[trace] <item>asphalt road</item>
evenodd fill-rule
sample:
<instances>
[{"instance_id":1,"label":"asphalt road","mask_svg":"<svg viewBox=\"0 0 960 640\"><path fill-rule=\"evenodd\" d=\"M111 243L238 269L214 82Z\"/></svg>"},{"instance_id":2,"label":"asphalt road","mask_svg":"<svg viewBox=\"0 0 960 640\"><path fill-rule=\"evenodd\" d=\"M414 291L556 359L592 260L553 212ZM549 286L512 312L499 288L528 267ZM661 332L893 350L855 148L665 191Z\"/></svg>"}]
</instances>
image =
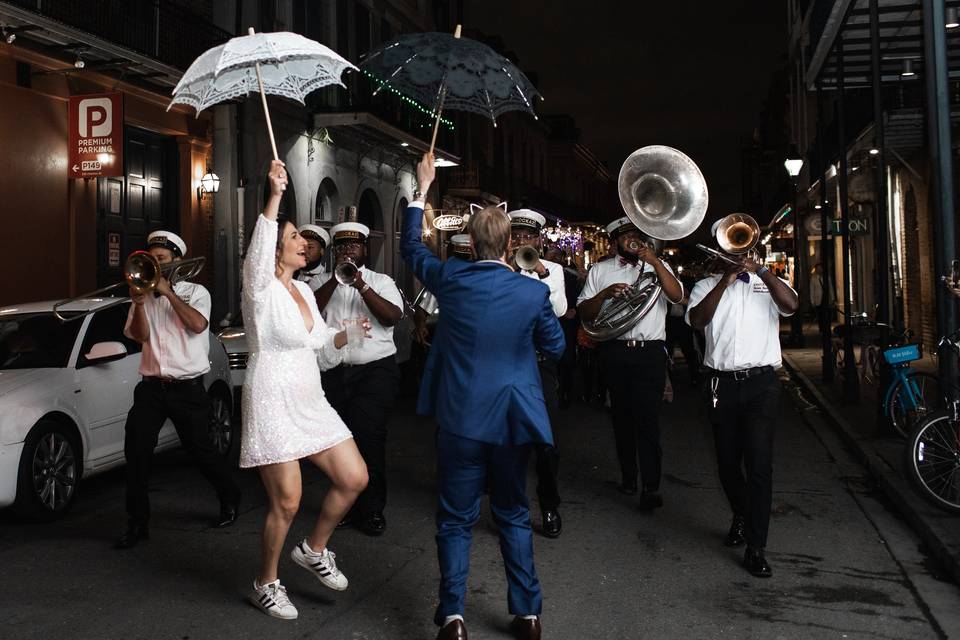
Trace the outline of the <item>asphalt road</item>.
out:
<instances>
[{"instance_id":1,"label":"asphalt road","mask_svg":"<svg viewBox=\"0 0 960 640\"><path fill-rule=\"evenodd\" d=\"M960 637L960 590L941 578L905 525L880 501L865 474L789 382L785 385L776 440L774 511L768 553L775 575L769 580L754 579L739 566L742 552L721 546L730 516L716 474L711 434L704 422L700 392L680 382L674 402L664 409L664 507L651 515L637 511L635 500L614 491L618 473L608 413L577 402L563 415L560 431L564 532L558 540L535 539L537 566L544 589L543 637L562 639L623 638L864 638L915 639ZM284 556L280 574L301 616L292 622L269 619L244 601L258 566L259 534L266 503L255 472L238 473L245 491L241 520L231 529L216 531L205 527L218 508L213 493L179 450L157 457L151 496L153 506L152 539L130 551L114 551L112 544L124 525L122 470L85 480L75 509L60 522L43 525L20 523L10 513L0 513L0 577L5 588L0 604L0 638L130 638L187 640L209 638L431 639L437 633L432 621L438 575L433 534L434 484L433 425L414 416L407 400L390 425L388 532L371 539L354 530L337 531L330 545L351 585L347 592L332 593ZM473 640L508 638L505 581L495 529L486 512L475 532L466 619ZM305 469L304 503L288 541L288 549L308 530L327 485L321 473ZM533 499L533 520L539 524L539 510Z\"/></svg>"}]
</instances>

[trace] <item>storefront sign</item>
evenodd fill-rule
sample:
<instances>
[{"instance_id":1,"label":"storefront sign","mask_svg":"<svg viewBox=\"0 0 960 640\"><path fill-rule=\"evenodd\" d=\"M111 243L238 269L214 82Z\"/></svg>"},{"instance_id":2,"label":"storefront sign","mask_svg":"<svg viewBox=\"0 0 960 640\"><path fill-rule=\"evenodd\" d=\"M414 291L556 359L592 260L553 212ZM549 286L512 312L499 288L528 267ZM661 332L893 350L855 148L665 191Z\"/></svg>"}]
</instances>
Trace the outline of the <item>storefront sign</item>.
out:
<instances>
[{"instance_id":1,"label":"storefront sign","mask_svg":"<svg viewBox=\"0 0 960 640\"><path fill-rule=\"evenodd\" d=\"M108 264L110 268L116 268L120 266L120 234L112 232L108 234Z\"/></svg>"},{"instance_id":2,"label":"storefront sign","mask_svg":"<svg viewBox=\"0 0 960 640\"><path fill-rule=\"evenodd\" d=\"M69 139L68 174L70 178L85 178L107 176L123 176L123 102L121 93L108 93L91 95L73 96L69 97Z\"/></svg>"},{"instance_id":3,"label":"storefront sign","mask_svg":"<svg viewBox=\"0 0 960 640\"><path fill-rule=\"evenodd\" d=\"M850 218L848 221L848 232L852 236L870 235L870 218ZM807 218L804 225L809 235L819 236L821 233L821 219L819 215L814 214ZM827 236L839 236L842 232L842 220L838 219L827 219L828 227Z\"/></svg>"},{"instance_id":4,"label":"storefront sign","mask_svg":"<svg viewBox=\"0 0 960 640\"><path fill-rule=\"evenodd\" d=\"M437 217L433 221L433 225L437 230L446 231L460 230L464 223L463 217L459 215L442 215Z\"/></svg>"}]
</instances>

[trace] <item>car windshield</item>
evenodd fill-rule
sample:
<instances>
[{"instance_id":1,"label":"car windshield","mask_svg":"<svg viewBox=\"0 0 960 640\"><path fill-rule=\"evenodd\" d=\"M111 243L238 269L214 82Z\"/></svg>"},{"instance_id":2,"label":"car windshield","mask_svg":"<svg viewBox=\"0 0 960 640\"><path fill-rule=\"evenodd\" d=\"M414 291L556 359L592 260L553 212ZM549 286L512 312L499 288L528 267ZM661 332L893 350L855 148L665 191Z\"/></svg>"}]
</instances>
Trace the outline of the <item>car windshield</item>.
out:
<instances>
[{"instance_id":1,"label":"car windshield","mask_svg":"<svg viewBox=\"0 0 960 640\"><path fill-rule=\"evenodd\" d=\"M64 323L60 322L51 312L37 314L22 314L7 316L0 316L0 370L36 368L58 368L67 366L71 351L82 323L80 320Z\"/></svg>"}]
</instances>

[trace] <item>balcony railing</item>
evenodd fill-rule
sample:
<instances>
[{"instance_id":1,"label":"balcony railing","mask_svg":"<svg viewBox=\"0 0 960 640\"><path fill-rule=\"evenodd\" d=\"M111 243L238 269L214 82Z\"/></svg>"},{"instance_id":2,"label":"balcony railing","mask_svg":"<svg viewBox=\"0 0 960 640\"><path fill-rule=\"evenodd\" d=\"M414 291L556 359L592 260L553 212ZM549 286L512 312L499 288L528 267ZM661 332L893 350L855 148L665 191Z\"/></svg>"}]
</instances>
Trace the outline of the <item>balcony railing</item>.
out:
<instances>
[{"instance_id":1,"label":"balcony railing","mask_svg":"<svg viewBox=\"0 0 960 640\"><path fill-rule=\"evenodd\" d=\"M82 2L75 0L7 0L11 4L86 32L150 57L173 67L184 70L205 50L227 41L232 35L201 17L166 0L94 0Z\"/></svg>"}]
</instances>

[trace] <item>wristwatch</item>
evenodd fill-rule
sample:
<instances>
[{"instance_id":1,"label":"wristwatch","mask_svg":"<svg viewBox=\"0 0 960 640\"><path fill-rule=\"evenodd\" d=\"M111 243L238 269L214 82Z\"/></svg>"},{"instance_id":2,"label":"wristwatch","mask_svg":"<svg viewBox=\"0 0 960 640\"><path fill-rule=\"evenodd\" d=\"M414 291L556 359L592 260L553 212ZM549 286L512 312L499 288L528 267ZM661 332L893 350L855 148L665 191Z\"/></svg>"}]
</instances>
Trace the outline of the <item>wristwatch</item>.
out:
<instances>
[{"instance_id":1,"label":"wristwatch","mask_svg":"<svg viewBox=\"0 0 960 640\"><path fill-rule=\"evenodd\" d=\"M549 277L550 273L549 269L545 269L543 274L538 274L539 279L545 279Z\"/></svg>"},{"instance_id":2,"label":"wristwatch","mask_svg":"<svg viewBox=\"0 0 960 640\"><path fill-rule=\"evenodd\" d=\"M413 200L416 201L421 200L423 197L423 191L422 193L419 189L415 189L413 193Z\"/></svg>"},{"instance_id":3,"label":"wristwatch","mask_svg":"<svg viewBox=\"0 0 960 640\"><path fill-rule=\"evenodd\" d=\"M368 291L372 287L368 283L364 283L364 285L359 291L361 295L362 295Z\"/></svg>"}]
</instances>

